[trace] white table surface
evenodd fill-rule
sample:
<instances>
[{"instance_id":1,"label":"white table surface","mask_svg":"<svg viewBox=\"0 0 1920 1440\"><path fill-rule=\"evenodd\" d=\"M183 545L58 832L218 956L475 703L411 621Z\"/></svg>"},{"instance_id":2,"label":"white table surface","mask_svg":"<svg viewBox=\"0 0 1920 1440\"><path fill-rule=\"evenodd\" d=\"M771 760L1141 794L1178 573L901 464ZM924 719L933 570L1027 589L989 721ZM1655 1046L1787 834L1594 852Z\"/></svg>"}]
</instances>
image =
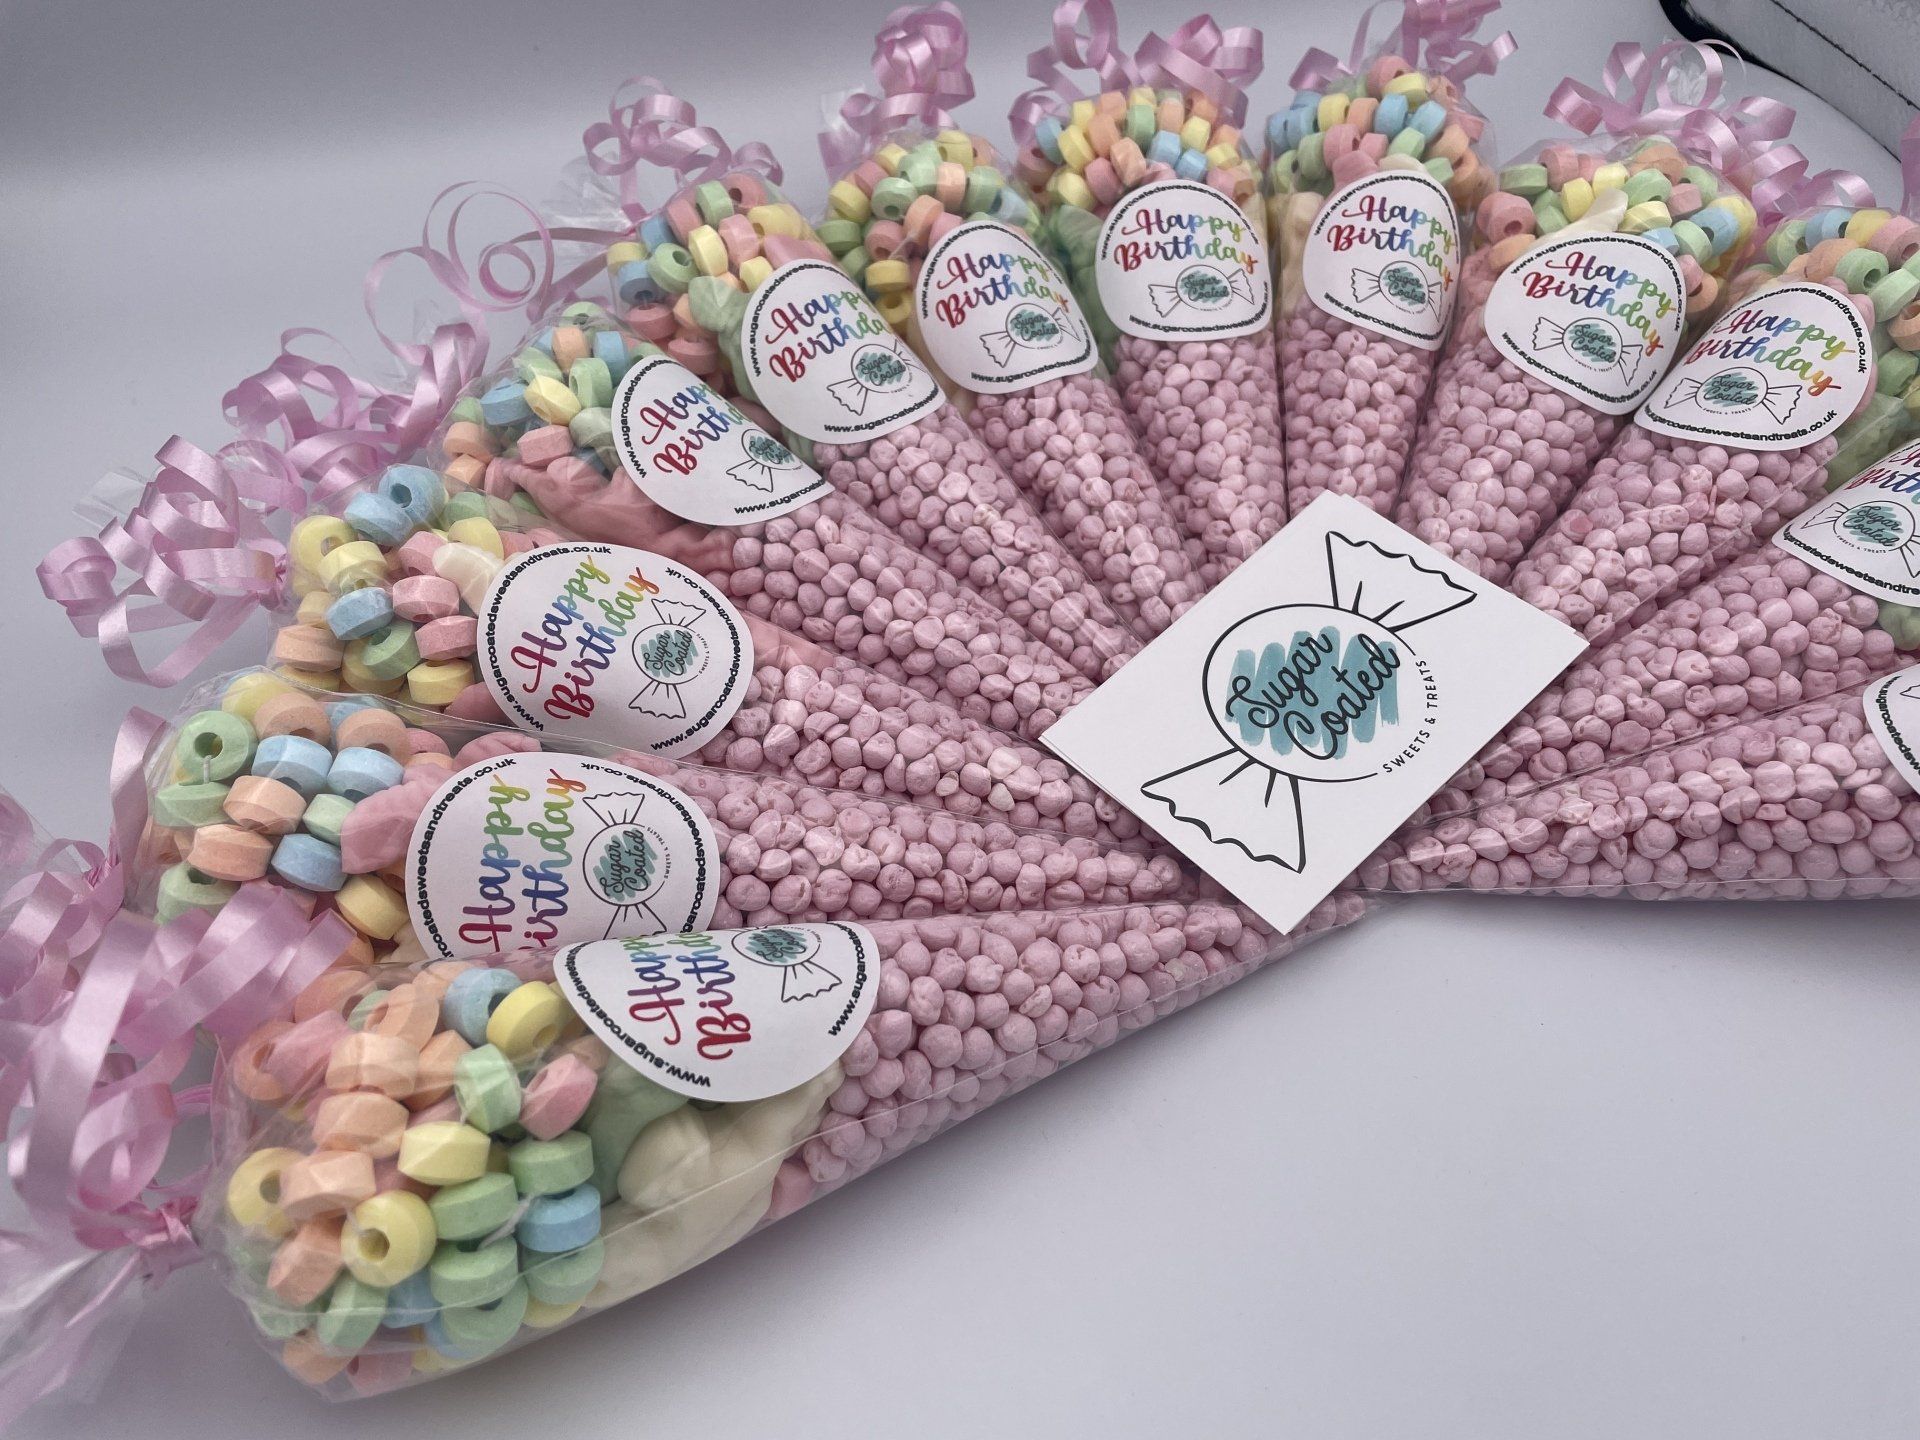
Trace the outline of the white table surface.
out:
<instances>
[{"instance_id":1,"label":"white table surface","mask_svg":"<svg viewBox=\"0 0 1920 1440\"><path fill-rule=\"evenodd\" d=\"M640 1301L457 1379L351 1407L313 1401L253 1345L247 1321L204 1267L177 1275L148 1309L95 1406L44 1408L20 1428L28 1436L683 1436L1282 1435L1324 1440L1890 1439L1920 1432L1920 979L1912 904L1685 906L1453 897L1409 902L1069 1071ZM807 20L770 0L664 5L238 0L102 4L0 9L0 398L12 512L0 533L0 626L15 679L0 688L0 780L59 833L100 834L109 738L128 705L177 703L115 679L38 592L32 564L75 526L68 509L107 468L141 464L173 432L217 446L225 387L269 359L281 327L317 324L369 351L358 281L375 254L413 239L426 204L447 181L484 177L541 200L621 77L659 73L735 140L777 135L803 199L823 190L810 140L817 92L859 82L881 0ZM1477 92L1509 149L1548 133L1537 107L1562 72L1596 73L1612 40L1670 35L1652 0L1512 0L1506 16L1523 50ZM1038 0L974 4L976 127L992 134L1047 21ZM1254 108L1283 104L1292 58L1309 43L1344 51L1355 5L1261 4L1271 63ZM1803 107L1799 139L1818 165L1849 164L1886 185L1894 165L1824 106L1760 76ZM1130 3L1130 33L1182 20L1178 5ZM225 648L228 667L259 656L258 629Z\"/></svg>"}]
</instances>

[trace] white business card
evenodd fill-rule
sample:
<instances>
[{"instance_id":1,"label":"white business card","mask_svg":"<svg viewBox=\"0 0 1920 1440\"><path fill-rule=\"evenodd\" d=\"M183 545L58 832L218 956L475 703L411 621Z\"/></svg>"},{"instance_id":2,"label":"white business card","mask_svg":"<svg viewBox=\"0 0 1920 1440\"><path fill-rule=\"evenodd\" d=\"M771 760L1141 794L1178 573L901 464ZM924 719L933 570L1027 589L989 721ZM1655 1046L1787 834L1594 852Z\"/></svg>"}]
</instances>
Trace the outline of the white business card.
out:
<instances>
[{"instance_id":1,"label":"white business card","mask_svg":"<svg viewBox=\"0 0 1920 1440\"><path fill-rule=\"evenodd\" d=\"M1206 597L1044 735L1043 741L1269 922L1284 931L1298 922L1586 647L1576 632L1434 552L1356 500L1324 494Z\"/></svg>"}]
</instances>

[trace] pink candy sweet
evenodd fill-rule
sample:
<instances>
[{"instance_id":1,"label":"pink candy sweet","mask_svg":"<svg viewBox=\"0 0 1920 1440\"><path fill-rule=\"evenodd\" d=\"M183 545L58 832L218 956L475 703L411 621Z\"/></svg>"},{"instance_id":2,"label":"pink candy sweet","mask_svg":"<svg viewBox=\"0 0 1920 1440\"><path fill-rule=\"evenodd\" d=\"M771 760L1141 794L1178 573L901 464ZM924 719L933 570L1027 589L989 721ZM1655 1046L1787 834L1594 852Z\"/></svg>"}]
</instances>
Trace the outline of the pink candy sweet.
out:
<instances>
[{"instance_id":1,"label":"pink candy sweet","mask_svg":"<svg viewBox=\"0 0 1920 1440\"><path fill-rule=\"evenodd\" d=\"M1500 585L1609 447L1627 420L1582 404L1511 361L1488 338L1481 317L1494 277L1484 250L1470 258L1463 269L1460 317L1441 361L1418 440L1408 464L1394 518L1400 526L1470 570Z\"/></svg>"}]
</instances>

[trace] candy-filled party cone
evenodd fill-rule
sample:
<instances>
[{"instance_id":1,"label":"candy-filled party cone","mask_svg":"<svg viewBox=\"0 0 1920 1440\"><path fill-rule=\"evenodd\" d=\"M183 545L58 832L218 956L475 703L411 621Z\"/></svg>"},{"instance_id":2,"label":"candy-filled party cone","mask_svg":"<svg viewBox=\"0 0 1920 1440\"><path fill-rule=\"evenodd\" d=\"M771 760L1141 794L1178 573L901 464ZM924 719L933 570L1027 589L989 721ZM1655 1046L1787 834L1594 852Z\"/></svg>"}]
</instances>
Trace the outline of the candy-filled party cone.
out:
<instances>
[{"instance_id":1,"label":"candy-filled party cone","mask_svg":"<svg viewBox=\"0 0 1920 1440\"><path fill-rule=\"evenodd\" d=\"M292 689L267 671L234 676L155 745L138 877L128 892L164 921L193 910L218 911L259 882L294 891L337 913L358 932L361 964L419 953L453 956L702 924L1123 902L1176 896L1192 889L1171 858L1050 829L1031 830L846 790L830 790L769 775L716 770L585 743L566 745L364 698L333 700Z\"/></svg>"},{"instance_id":2,"label":"candy-filled party cone","mask_svg":"<svg viewBox=\"0 0 1920 1440\"><path fill-rule=\"evenodd\" d=\"M749 613L743 615L705 578L653 552L565 539L549 528L511 529L529 511L471 490L440 501L437 472L423 466L391 467L335 514L310 515L294 525L290 550L298 611L274 638L273 657L283 674L303 685L393 697L461 719L513 724L535 734L594 740L650 754L698 758L733 768L1039 827L1118 839L1139 834L1138 822L1056 759L961 712L961 700L934 699Z\"/></svg>"},{"instance_id":3,"label":"candy-filled party cone","mask_svg":"<svg viewBox=\"0 0 1920 1440\"><path fill-rule=\"evenodd\" d=\"M1041 226L1019 184L987 142L958 128L948 109L971 96L964 21L945 3L897 12L876 38L873 66L878 95L857 92L843 101L820 141L832 184L818 234L887 320L943 380L988 451L1129 625L1145 638L1158 633L1199 597L1198 543L1185 541L1143 456L1112 382L1102 374L1095 338L1070 289L1042 252Z\"/></svg>"},{"instance_id":4,"label":"candy-filled party cone","mask_svg":"<svg viewBox=\"0 0 1920 1440\"><path fill-rule=\"evenodd\" d=\"M1456 299L1462 259L1462 225L1491 187L1484 119L1464 98L1464 81L1492 69L1513 47L1509 35L1482 43L1469 38L1496 3L1406 0L1398 27L1369 51L1364 19L1347 65L1311 51L1293 74L1294 101L1268 121L1265 181L1270 229L1278 250L1279 296L1275 307L1290 513L1298 513L1322 492L1354 496L1391 516Z\"/></svg>"},{"instance_id":5,"label":"candy-filled party cone","mask_svg":"<svg viewBox=\"0 0 1920 1440\"><path fill-rule=\"evenodd\" d=\"M1554 140L1528 149L1499 170L1495 191L1462 217L1468 246L1453 330L1443 353L1395 514L1396 523L1477 573L1502 584L1541 531L1556 517L1679 352L1719 315L1727 281L1746 253L1755 222L1750 201L1719 168L1715 111L1724 108L1717 51L1675 42L1649 55L1636 45L1616 45L1609 70L1632 90L1612 100L1565 80L1546 110L1590 134L1603 127L1613 138L1580 145ZM1690 63L1705 67L1707 88L1695 107L1655 103L1669 76Z\"/></svg>"},{"instance_id":6,"label":"candy-filled party cone","mask_svg":"<svg viewBox=\"0 0 1920 1440\"><path fill-rule=\"evenodd\" d=\"M1152 470L1184 535L1203 547L1202 583L1209 588L1280 529L1286 517L1273 347L1266 333L1272 301L1253 161L1241 137L1246 85L1260 72L1261 39L1257 29L1222 30L1200 16L1167 39L1150 35L1133 57L1115 48L1113 8L1103 0L1068 0L1055 11L1055 41L1030 59L1029 71L1046 86L1016 100L1011 121L1022 146L1016 170L1043 209L1046 233L1095 332ZM1064 72L1084 68L1098 76L1099 94L1081 99Z\"/></svg>"},{"instance_id":7,"label":"candy-filled party cone","mask_svg":"<svg viewBox=\"0 0 1920 1440\"><path fill-rule=\"evenodd\" d=\"M1920 894L1920 803L1909 753L1920 732L1902 707L1920 705L1920 673L1902 674L1619 761L1460 815L1401 831L1362 866L1357 877L1364 887L1402 892L1462 887L1484 891L1676 898L1757 899L1899 897ZM1891 731L1874 719L1890 710L1909 719Z\"/></svg>"},{"instance_id":8,"label":"candy-filled party cone","mask_svg":"<svg viewBox=\"0 0 1920 1440\"><path fill-rule=\"evenodd\" d=\"M177 1265L210 1255L268 1346L293 1375L332 1399L373 1395L468 1366L634 1297L1055 1071L1217 991L1363 913L1349 893L1326 903L1291 934L1276 936L1238 908L1212 903L731 928L517 953L489 966L439 960L396 973L387 1003L354 1026L346 999L312 989L291 1006L247 1012L253 1028L225 1034L210 1166L180 1188ZM76 1076L87 1110L106 1104L107 1081ZM84 1301L100 1278L90 1271L62 1287ZM686 1003L697 986L708 1015L694 1026ZM53 1210L35 1219L51 1231L70 1218ZM170 1126L160 1125L149 1148L164 1154Z\"/></svg>"}]
</instances>

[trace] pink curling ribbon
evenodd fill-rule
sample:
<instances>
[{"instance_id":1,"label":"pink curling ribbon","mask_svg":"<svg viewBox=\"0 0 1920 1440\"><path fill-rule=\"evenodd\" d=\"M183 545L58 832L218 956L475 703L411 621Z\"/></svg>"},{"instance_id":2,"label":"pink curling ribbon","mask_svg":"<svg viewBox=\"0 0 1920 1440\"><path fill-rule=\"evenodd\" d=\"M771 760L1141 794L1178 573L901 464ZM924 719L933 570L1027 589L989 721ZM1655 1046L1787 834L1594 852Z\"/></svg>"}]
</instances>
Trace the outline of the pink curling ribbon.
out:
<instances>
[{"instance_id":1,"label":"pink curling ribbon","mask_svg":"<svg viewBox=\"0 0 1920 1440\"><path fill-rule=\"evenodd\" d=\"M1443 75L1458 83L1478 75L1492 74L1518 47L1511 33L1504 31L1485 42L1471 38L1482 22L1500 8L1500 0L1407 0L1399 32L1402 57L1416 69L1426 73Z\"/></svg>"},{"instance_id":2,"label":"pink curling ribbon","mask_svg":"<svg viewBox=\"0 0 1920 1440\"><path fill-rule=\"evenodd\" d=\"M622 214L635 226L651 211L639 196L638 171L643 162L673 172L676 188L719 178L731 170L753 169L777 184L784 173L769 148L757 141L733 150L713 128L698 124L694 105L671 93L654 77L636 76L620 84L609 104L608 119L591 124L582 136L587 166L596 174L615 180Z\"/></svg>"},{"instance_id":3,"label":"pink curling ribbon","mask_svg":"<svg viewBox=\"0 0 1920 1440\"><path fill-rule=\"evenodd\" d=\"M1260 73L1263 63L1263 34L1255 27L1220 28L1209 14L1194 16L1167 39L1151 32L1131 57L1119 49L1113 8L1107 0L1066 0L1054 10L1052 44L1030 53L1027 70L1040 86L1017 97L1010 108L1009 120L1018 144L1029 145L1041 118L1061 112L1089 92L1069 77L1072 70L1094 73L1100 91L1127 89L1137 85L1163 86L1201 93L1214 101L1230 124L1240 124L1246 109L1245 87Z\"/></svg>"},{"instance_id":4,"label":"pink curling ribbon","mask_svg":"<svg viewBox=\"0 0 1920 1440\"><path fill-rule=\"evenodd\" d=\"M1828 207L1869 208L1876 204L1871 184L1855 172L1833 169L1810 174L1804 159L1796 165L1792 181L1782 191L1774 207L1760 215L1763 224L1772 225L1793 216ZM1902 193L1900 212L1912 218L1920 208L1920 116L1916 116L1902 136L1898 152L1901 165Z\"/></svg>"},{"instance_id":5,"label":"pink curling ribbon","mask_svg":"<svg viewBox=\"0 0 1920 1440\"><path fill-rule=\"evenodd\" d=\"M891 13L876 34L872 66L879 94L855 91L839 105L836 118L819 135L819 149L829 174L836 176L878 146L888 134L912 127L939 129L955 126L951 110L974 96L973 80L966 66L968 39L964 17L948 0L925 6L904 6Z\"/></svg>"},{"instance_id":6,"label":"pink curling ribbon","mask_svg":"<svg viewBox=\"0 0 1920 1440\"><path fill-rule=\"evenodd\" d=\"M1167 40L1151 32L1138 49L1137 66L1142 83L1200 93L1215 103L1226 122L1239 127L1244 121L1247 105L1246 87L1259 76L1264 65L1262 32L1253 26L1222 29L1205 13L1188 21Z\"/></svg>"},{"instance_id":7,"label":"pink curling ribbon","mask_svg":"<svg viewBox=\"0 0 1920 1440\"><path fill-rule=\"evenodd\" d=\"M1589 135L1600 129L1617 136L1663 135L1740 184L1760 212L1777 211L1784 192L1805 172L1805 158L1796 147L1782 143L1797 116L1793 107L1766 97L1750 96L1727 104L1723 100L1723 69L1718 51L1711 46L1673 40L1648 53L1643 46L1626 42L1614 46L1603 70L1601 89L1566 76L1554 90L1543 113ZM1672 82L1682 61L1696 57L1704 70L1700 98L1692 103L1677 99Z\"/></svg>"},{"instance_id":8,"label":"pink curling ribbon","mask_svg":"<svg viewBox=\"0 0 1920 1440\"><path fill-rule=\"evenodd\" d=\"M9 1175L36 1228L0 1232L0 1294L11 1337L0 1363L0 1428L50 1392L97 1378L123 1338L141 1293L200 1257L190 1224L208 1166L166 1185L157 1180L179 1122L208 1110L209 1087L177 1087L203 1026L222 1040L237 1039L286 1008L351 942L351 931L336 914L310 919L291 894L263 883L244 887L217 914L199 910L162 926L125 912L111 920L66 1003L39 1028L26 1052L0 1081L10 1108L24 1099L24 1116L8 1148Z\"/></svg>"},{"instance_id":9,"label":"pink curling ribbon","mask_svg":"<svg viewBox=\"0 0 1920 1440\"><path fill-rule=\"evenodd\" d=\"M167 1186L156 1182L178 1121L206 1110L206 1088L175 1088L203 1027L220 1039L239 1039L276 1014L350 947L353 934L336 914L311 919L294 895L270 884L245 885L219 912L196 911L163 925L123 911L125 858L135 853L146 818L145 762L163 724L137 708L120 726L111 763L112 836L107 850L66 840L41 846L30 821L13 801L0 808L0 852L12 858L41 848L39 867L11 886L0 905L8 917L0 947L0 1110L22 1115L7 1150L9 1176L36 1229L0 1235L0 1431L38 1398L100 1372L132 1317L132 1297L199 1255L188 1225L206 1168Z\"/></svg>"},{"instance_id":10,"label":"pink curling ribbon","mask_svg":"<svg viewBox=\"0 0 1920 1440\"><path fill-rule=\"evenodd\" d=\"M177 683L204 661L259 606L279 597L285 568L285 546L267 529L266 516L289 506L283 476L210 455L176 435L157 454L160 467L131 515L108 523L96 537L78 537L55 547L36 569L44 593L62 607L78 632L99 641L111 671L124 679L164 687ZM151 667L141 660L134 643L137 635L188 626L189 634Z\"/></svg>"},{"instance_id":11,"label":"pink curling ribbon","mask_svg":"<svg viewBox=\"0 0 1920 1440\"><path fill-rule=\"evenodd\" d=\"M531 204L508 192L469 181L443 189L429 208L418 243L386 253L373 263L363 283L363 305L379 341L404 367L400 383L386 387L299 352L294 346L308 336L331 340L324 332L302 328L282 333L280 355L265 369L241 381L224 397L225 414L264 466L276 463L307 492L293 512L332 502L386 466L410 458L427 443L461 393L483 374L488 354L487 317L517 311L536 321L573 297L602 264L598 254L567 272L561 269L557 247L564 242L580 242L601 251L625 232L548 225ZM459 311L460 319L439 324L423 342L391 334L379 317L379 294L392 270L405 260L418 260ZM523 214L530 227L508 238L489 241L470 257L461 228L470 207L482 202L501 202Z\"/></svg>"},{"instance_id":12,"label":"pink curling ribbon","mask_svg":"<svg viewBox=\"0 0 1920 1440\"><path fill-rule=\"evenodd\" d=\"M1378 0L1363 11L1346 61L1318 48L1308 50L1289 80L1294 90L1327 91L1359 75L1373 53L1397 53L1416 69L1460 82L1478 74L1491 74L1518 46L1509 31L1484 42L1470 38L1481 22L1499 8L1499 0L1402 0L1400 21L1379 43L1371 40L1371 28L1375 16L1390 0Z\"/></svg>"},{"instance_id":13,"label":"pink curling ribbon","mask_svg":"<svg viewBox=\"0 0 1920 1440\"><path fill-rule=\"evenodd\" d=\"M508 193L466 182L443 191L430 208L418 244L384 254L367 272L362 300L379 340L405 367L398 385L383 386L296 351L297 343L325 332L299 328L281 334L281 352L267 368L242 380L224 396L223 411L241 438L212 456L176 436L159 453L160 468L127 518L54 548L37 569L44 592L63 608L79 633L97 638L115 675L164 688L187 677L258 608L282 599L286 550L268 522L332 504L384 467L417 454L487 364L487 316L519 310L533 320L568 300L601 268L600 252L626 233L585 227L549 227L530 204ZM398 338L381 325L377 303L382 284L400 260L417 258L461 313L418 342ZM483 200L501 200L523 212L532 228L486 244L469 261L460 228L468 207ZM135 635L183 627L189 633L154 664L140 660ZM596 253L570 271L561 271L556 248L562 241L588 244Z\"/></svg>"},{"instance_id":14,"label":"pink curling ribbon","mask_svg":"<svg viewBox=\"0 0 1920 1440\"><path fill-rule=\"evenodd\" d=\"M1053 13L1053 42L1030 53L1026 72L1039 86L1017 97L1010 108L1010 121L1017 143L1028 145L1040 120L1069 106L1088 92L1070 77L1069 71L1086 71L1095 75L1099 91L1128 89L1141 82L1133 58L1118 48L1116 16L1109 0L1062 0Z\"/></svg>"},{"instance_id":15,"label":"pink curling ribbon","mask_svg":"<svg viewBox=\"0 0 1920 1440\"><path fill-rule=\"evenodd\" d=\"M0 913L9 917L0 935L0 1074L27 1055L40 1027L72 990L81 963L123 903L125 888L124 857L134 854L147 819L146 760L163 722L144 710L133 709L117 731L109 768L109 797L113 820L107 848L70 840L42 842L29 816L8 796L0 822L0 844L12 863L38 849L37 859L0 899Z\"/></svg>"}]
</instances>

